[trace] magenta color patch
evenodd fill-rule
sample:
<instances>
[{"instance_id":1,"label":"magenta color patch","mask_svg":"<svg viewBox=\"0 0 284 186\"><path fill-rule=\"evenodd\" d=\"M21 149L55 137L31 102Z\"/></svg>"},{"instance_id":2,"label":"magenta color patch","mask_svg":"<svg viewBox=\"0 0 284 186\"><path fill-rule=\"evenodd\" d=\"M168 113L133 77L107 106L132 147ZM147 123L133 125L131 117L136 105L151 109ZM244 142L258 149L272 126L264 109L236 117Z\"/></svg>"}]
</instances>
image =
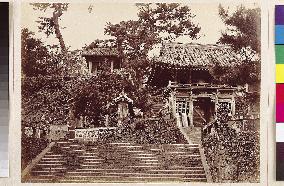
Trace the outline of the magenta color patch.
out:
<instances>
[{"instance_id":1,"label":"magenta color patch","mask_svg":"<svg viewBox=\"0 0 284 186\"><path fill-rule=\"evenodd\" d=\"M284 103L276 103L276 121L277 123L284 122Z\"/></svg>"}]
</instances>

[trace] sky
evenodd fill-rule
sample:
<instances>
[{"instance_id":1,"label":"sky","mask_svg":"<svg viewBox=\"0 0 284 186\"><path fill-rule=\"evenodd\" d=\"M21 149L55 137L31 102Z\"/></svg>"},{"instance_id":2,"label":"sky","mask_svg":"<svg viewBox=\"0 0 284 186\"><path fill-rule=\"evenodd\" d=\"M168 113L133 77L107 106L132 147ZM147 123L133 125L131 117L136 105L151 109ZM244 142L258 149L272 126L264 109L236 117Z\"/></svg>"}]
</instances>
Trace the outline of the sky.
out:
<instances>
[{"instance_id":1,"label":"sky","mask_svg":"<svg viewBox=\"0 0 284 186\"><path fill-rule=\"evenodd\" d=\"M66 45L70 47L71 50L80 49L87 44L87 45L97 39L108 39L112 37L104 34L104 29L107 22L118 23L121 21L133 20L137 20L137 8L134 4L126 3L99 3L93 4L93 10L90 14L87 8L91 5L88 3L74 4L74 3L69 6L69 10L65 12L60 21L62 34ZM177 42L187 43L191 42L203 44L215 44L221 36L221 31L226 29L226 27L218 15L218 3L207 3L205 4L187 4L196 16L193 20L194 23L198 23L201 28L199 40L192 40L187 37L182 37L177 40ZM53 34L47 38L45 34L38 31L38 22L37 24L38 17L51 15L50 11L43 12L36 10L28 3L22 3L22 28L26 28L35 33L36 38L41 38L46 44L58 44L58 41ZM225 7L228 7L232 10L236 8L237 4L235 5L221 4ZM254 4L246 4L247 7L254 7Z\"/></svg>"}]
</instances>

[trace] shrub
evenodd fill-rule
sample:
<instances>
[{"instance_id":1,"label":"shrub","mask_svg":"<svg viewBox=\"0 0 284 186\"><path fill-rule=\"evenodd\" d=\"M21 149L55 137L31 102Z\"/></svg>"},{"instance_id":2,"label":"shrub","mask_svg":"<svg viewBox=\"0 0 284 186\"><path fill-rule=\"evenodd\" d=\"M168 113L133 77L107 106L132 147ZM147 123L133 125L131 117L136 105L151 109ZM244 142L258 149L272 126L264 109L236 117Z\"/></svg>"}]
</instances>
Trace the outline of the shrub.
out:
<instances>
[{"instance_id":1,"label":"shrub","mask_svg":"<svg viewBox=\"0 0 284 186\"><path fill-rule=\"evenodd\" d=\"M47 139L33 138L24 138L26 139L22 139L21 144L22 151L21 162L21 166L22 170L39 154L43 151L42 150L46 148L48 144L48 140Z\"/></svg>"}]
</instances>

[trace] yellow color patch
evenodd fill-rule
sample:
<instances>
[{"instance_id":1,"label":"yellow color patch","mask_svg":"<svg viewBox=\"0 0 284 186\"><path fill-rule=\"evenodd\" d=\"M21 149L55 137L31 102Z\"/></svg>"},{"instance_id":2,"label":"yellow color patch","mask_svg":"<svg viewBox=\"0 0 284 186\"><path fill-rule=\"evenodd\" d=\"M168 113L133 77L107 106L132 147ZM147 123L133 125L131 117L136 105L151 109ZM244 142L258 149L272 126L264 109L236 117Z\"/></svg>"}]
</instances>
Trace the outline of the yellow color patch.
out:
<instances>
[{"instance_id":1,"label":"yellow color patch","mask_svg":"<svg viewBox=\"0 0 284 186\"><path fill-rule=\"evenodd\" d=\"M276 83L284 83L284 64L277 64L276 67Z\"/></svg>"}]
</instances>

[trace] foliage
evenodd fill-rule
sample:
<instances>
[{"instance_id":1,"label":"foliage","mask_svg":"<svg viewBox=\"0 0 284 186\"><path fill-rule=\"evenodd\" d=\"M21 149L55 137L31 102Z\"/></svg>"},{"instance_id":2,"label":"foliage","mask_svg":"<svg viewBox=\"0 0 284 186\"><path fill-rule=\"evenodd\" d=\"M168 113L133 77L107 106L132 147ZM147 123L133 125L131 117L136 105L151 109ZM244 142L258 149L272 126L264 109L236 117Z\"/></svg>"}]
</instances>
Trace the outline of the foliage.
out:
<instances>
[{"instance_id":1,"label":"foliage","mask_svg":"<svg viewBox=\"0 0 284 186\"><path fill-rule=\"evenodd\" d=\"M21 140L21 161L21 166L22 170L26 168L26 167L37 155L41 153L43 149L47 147L48 143L49 142L45 139L31 138L25 138Z\"/></svg>"},{"instance_id":2,"label":"foliage","mask_svg":"<svg viewBox=\"0 0 284 186\"><path fill-rule=\"evenodd\" d=\"M98 48L114 48L118 47L116 45L116 41L113 39L108 39L104 40L96 39L95 41L90 44L85 46L84 49L89 50L89 49Z\"/></svg>"},{"instance_id":3,"label":"foliage","mask_svg":"<svg viewBox=\"0 0 284 186\"><path fill-rule=\"evenodd\" d=\"M223 66L217 62L214 64L216 64L210 71L214 78L214 83L221 84L226 84L234 86L241 85L249 84L250 85L256 85L260 83L261 75L261 66L260 61L252 61L248 62L246 61L242 61L242 63L228 67Z\"/></svg>"},{"instance_id":4,"label":"foliage","mask_svg":"<svg viewBox=\"0 0 284 186\"><path fill-rule=\"evenodd\" d=\"M52 53L49 62L44 66L48 68L48 64L53 62L53 64L50 68L46 69L45 74L41 73L38 74L33 68L29 69L33 76L27 76L22 78L22 121L24 126L48 126L52 124L56 124L60 125L67 124L67 122L70 118L70 109L72 107L76 85L85 78L84 74L86 70L85 64L81 60L81 59L78 55L72 54L63 55L60 53ZM28 64L33 62L31 60L26 61L27 65ZM66 61L69 63L64 63L61 61Z\"/></svg>"},{"instance_id":5,"label":"foliage","mask_svg":"<svg viewBox=\"0 0 284 186\"><path fill-rule=\"evenodd\" d=\"M21 50L22 66L22 71L25 76L33 76L44 75L48 74L49 70L52 69L51 64L52 66L52 62L48 61L50 60L50 54L48 48L44 46L43 42L39 39L34 38L34 33L30 32L29 30L25 28L26 29L22 29L21 36L22 34L21 43L22 41L21 46L22 46Z\"/></svg>"},{"instance_id":6,"label":"foliage","mask_svg":"<svg viewBox=\"0 0 284 186\"><path fill-rule=\"evenodd\" d=\"M61 125L66 124L69 118L68 116L70 107L70 103L72 99L72 92L68 86L71 86L71 80L67 81L63 78L57 77L49 77L39 76L41 77L29 78L23 78L22 81L22 125L27 126L48 126L52 124L56 124Z\"/></svg>"},{"instance_id":7,"label":"foliage","mask_svg":"<svg viewBox=\"0 0 284 186\"><path fill-rule=\"evenodd\" d=\"M186 139L184 137L181 133L179 129L177 128L175 120L165 120L165 119L161 117L157 119L159 120L144 119L126 120L122 123L121 131L117 133L118 139L119 140L132 142L140 144L170 144L183 143L187 143Z\"/></svg>"},{"instance_id":8,"label":"foliage","mask_svg":"<svg viewBox=\"0 0 284 186\"><path fill-rule=\"evenodd\" d=\"M164 41L172 41L181 36L187 36L191 38L196 39L201 28L193 22L194 15L191 12L190 8L177 3L137 3L138 11L138 20L123 21L117 24L108 23L105 29L105 33L115 38L116 44L120 52L127 59L125 63L126 67L134 70L137 75L137 81L140 85L143 82L142 77L149 75L150 64L151 64L147 57L148 52L153 49L155 45Z\"/></svg>"},{"instance_id":9,"label":"foliage","mask_svg":"<svg viewBox=\"0 0 284 186\"><path fill-rule=\"evenodd\" d=\"M58 46L45 46L41 40L33 38L33 33L28 31L28 29L22 29L22 70L24 75L22 79L22 120L24 126L48 126L51 124L57 124L61 125L67 123L69 110L72 106L73 92L73 85L76 85L76 82L81 80L82 76L86 73L86 65L82 59L80 54L76 53L72 53L62 54L59 50Z\"/></svg>"},{"instance_id":10,"label":"foliage","mask_svg":"<svg viewBox=\"0 0 284 186\"><path fill-rule=\"evenodd\" d=\"M218 123L218 127L213 131L207 135L203 135L203 146L205 150L206 154L207 161L209 165L213 178L214 182L231 181L235 182L246 181L256 181L259 169L259 134L254 131L242 131L238 133L230 127L225 123Z\"/></svg>"},{"instance_id":11,"label":"foliage","mask_svg":"<svg viewBox=\"0 0 284 186\"><path fill-rule=\"evenodd\" d=\"M259 120L247 120L233 121L228 120L228 113L230 112L222 107L218 109L217 119L210 125L209 130L204 130L202 137L202 144L204 148L206 157L214 182L219 182L230 181L237 182L246 181L255 182L259 179L258 174L259 176L259 133L257 127L259 124ZM236 102L236 111L238 115L244 116L248 114L248 105L253 104L257 104L251 99L250 95L242 97L237 97ZM232 121L238 127L232 128Z\"/></svg>"},{"instance_id":12,"label":"foliage","mask_svg":"<svg viewBox=\"0 0 284 186\"><path fill-rule=\"evenodd\" d=\"M261 39L260 41L261 17L261 12L260 8L256 8L248 9L243 6L239 6L235 12L230 15L228 9L226 9L220 5L219 8L219 14L223 22L228 26L227 30L223 32L221 37L219 41L225 44L231 44L236 50L241 51L243 50L243 54L246 56L246 60L251 60L254 54L259 54L261 45L260 46Z\"/></svg>"},{"instance_id":13,"label":"foliage","mask_svg":"<svg viewBox=\"0 0 284 186\"><path fill-rule=\"evenodd\" d=\"M52 35L50 34L55 34L56 37L59 41L62 53L66 53L67 51L67 49L61 33L60 26L59 22L60 18L63 14L65 12L68 10L69 4L67 3L31 3L35 10L39 10L45 12L48 10L52 10L52 16L50 17L39 17L39 20L37 21L39 24L38 28L40 29L38 30L43 32L48 36Z\"/></svg>"},{"instance_id":14,"label":"foliage","mask_svg":"<svg viewBox=\"0 0 284 186\"><path fill-rule=\"evenodd\" d=\"M22 71L24 75L28 77L47 76L52 76L50 75L59 76L75 76L83 74L86 74L87 69L86 64L80 54L81 53L71 53L71 52L64 54L61 53L57 45L45 45L41 40L34 37L34 33L29 31L28 29L24 28L22 31L22 47L21 51L22 63Z\"/></svg>"},{"instance_id":15,"label":"foliage","mask_svg":"<svg viewBox=\"0 0 284 186\"><path fill-rule=\"evenodd\" d=\"M222 20L227 27L227 30L223 31L219 42L223 44L228 44L232 46L240 55L242 63L228 67L223 67L217 64L212 71L215 78L215 82L220 83L234 85L241 85L248 84L253 86L257 86L260 82L260 71L261 67L260 60L261 38L260 40L261 18L261 12L260 8L252 8L250 9L243 6L238 6L234 12L230 14L229 10L219 5L219 14Z\"/></svg>"},{"instance_id":16,"label":"foliage","mask_svg":"<svg viewBox=\"0 0 284 186\"><path fill-rule=\"evenodd\" d=\"M115 73L108 72L107 70L103 70L103 72L97 76L92 76L80 82L76 88L74 102L75 109L75 113L76 117L82 116L86 116L89 123L96 123L100 126L103 126L105 124L99 124L98 122L103 120L104 115L108 114L112 115L116 112L117 106L114 102L114 98L118 97L121 92L124 91L128 97L132 98L134 102L134 106L138 107L143 110L147 108L147 90L144 88L139 88L133 81L131 74L127 71L120 70L122 71Z\"/></svg>"},{"instance_id":17,"label":"foliage","mask_svg":"<svg viewBox=\"0 0 284 186\"><path fill-rule=\"evenodd\" d=\"M184 6L180 4L174 3L166 4L168 3L158 3L154 4L150 3L146 4L144 3L137 4L138 10L138 21L129 20L131 21L123 21L117 24L108 23L104 32L116 38L117 46L121 47L121 51L123 51L131 58L137 56L143 56L147 55L148 51L152 49L153 45L157 44L164 40L165 41L171 41L178 37L182 35L186 35L192 38L197 38L197 35L201 28L194 24L192 20L194 16L191 12L189 6Z\"/></svg>"}]
</instances>

